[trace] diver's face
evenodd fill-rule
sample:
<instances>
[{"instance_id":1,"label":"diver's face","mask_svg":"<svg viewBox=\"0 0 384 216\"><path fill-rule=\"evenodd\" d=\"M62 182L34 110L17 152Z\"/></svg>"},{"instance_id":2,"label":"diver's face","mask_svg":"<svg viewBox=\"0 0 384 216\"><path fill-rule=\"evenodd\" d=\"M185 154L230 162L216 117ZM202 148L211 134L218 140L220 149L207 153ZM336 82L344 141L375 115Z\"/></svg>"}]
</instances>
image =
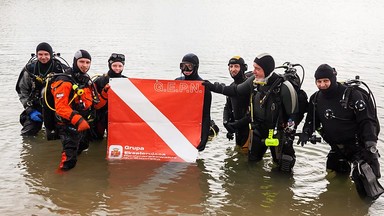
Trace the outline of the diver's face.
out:
<instances>
[{"instance_id":1,"label":"diver's face","mask_svg":"<svg viewBox=\"0 0 384 216\"><path fill-rule=\"evenodd\" d=\"M190 76L193 72L194 65L191 63L181 63L180 66L180 68L182 72L185 76Z\"/></svg>"},{"instance_id":2,"label":"diver's face","mask_svg":"<svg viewBox=\"0 0 384 216\"><path fill-rule=\"evenodd\" d=\"M111 64L111 68L114 73L118 74L122 73L123 69L124 69L124 65L120 62L114 62Z\"/></svg>"},{"instance_id":3,"label":"diver's face","mask_svg":"<svg viewBox=\"0 0 384 216\"><path fill-rule=\"evenodd\" d=\"M91 62L91 60L85 58L81 58L77 60L77 65L81 72L83 73L87 73L90 68Z\"/></svg>"},{"instance_id":4,"label":"diver's face","mask_svg":"<svg viewBox=\"0 0 384 216\"><path fill-rule=\"evenodd\" d=\"M48 63L51 57L50 58L50 53L46 51L43 50L39 50L37 53L37 58L40 63L44 64Z\"/></svg>"},{"instance_id":5,"label":"diver's face","mask_svg":"<svg viewBox=\"0 0 384 216\"><path fill-rule=\"evenodd\" d=\"M232 77L234 77L239 73L241 69L240 64L230 64L228 70L229 68L229 72Z\"/></svg>"},{"instance_id":6,"label":"diver's face","mask_svg":"<svg viewBox=\"0 0 384 216\"><path fill-rule=\"evenodd\" d=\"M261 68L258 64L254 63L253 64L254 69L253 72L254 76L255 74L255 79L258 80L263 80L265 77L265 73L263 69L264 68Z\"/></svg>"},{"instance_id":7,"label":"diver's face","mask_svg":"<svg viewBox=\"0 0 384 216\"><path fill-rule=\"evenodd\" d=\"M319 90L323 90L328 89L331 84L331 82L329 78L320 78L322 79L317 79L316 82L316 86L317 86Z\"/></svg>"}]
</instances>

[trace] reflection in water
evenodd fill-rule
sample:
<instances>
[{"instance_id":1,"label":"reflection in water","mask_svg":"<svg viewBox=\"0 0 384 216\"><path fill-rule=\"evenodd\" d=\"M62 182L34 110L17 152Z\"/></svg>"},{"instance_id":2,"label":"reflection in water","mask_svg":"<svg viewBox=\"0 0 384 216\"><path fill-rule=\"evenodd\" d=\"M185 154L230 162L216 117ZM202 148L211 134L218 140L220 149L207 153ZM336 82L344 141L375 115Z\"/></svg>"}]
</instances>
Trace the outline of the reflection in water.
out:
<instances>
[{"instance_id":1,"label":"reflection in water","mask_svg":"<svg viewBox=\"0 0 384 216\"><path fill-rule=\"evenodd\" d=\"M322 201L317 213L324 215L325 214L331 215L340 214L339 207L344 206L345 208L343 212L344 215L357 215L355 216L363 215L367 215L370 203L365 200L361 200L357 193L354 185L349 176L345 175L336 175L332 172L327 175L326 177L329 182L326 189L327 189L324 193L320 194L319 199ZM341 192L344 196L339 196Z\"/></svg>"},{"instance_id":2,"label":"reflection in water","mask_svg":"<svg viewBox=\"0 0 384 216\"><path fill-rule=\"evenodd\" d=\"M32 199L30 205L30 210L39 209L39 214L46 213L69 214L78 214L83 215L96 210L100 204L105 202L104 194L107 184L107 176L105 160L93 160L93 157L104 157L104 155L93 155L100 151L96 150L105 144L99 143L95 143L90 147L93 151L93 153L88 152L79 156L82 163L74 169L74 172L69 172L61 173L57 172L61 149L61 145L59 140L47 142L40 137L35 138L23 138L23 150L21 154L21 166L25 173L25 181L29 188L29 193L41 197L45 200L44 204L35 204Z\"/></svg>"},{"instance_id":3,"label":"reflection in water","mask_svg":"<svg viewBox=\"0 0 384 216\"><path fill-rule=\"evenodd\" d=\"M316 214L321 215L367 215L371 203L367 202L359 197L352 181L348 175L337 175L333 172L327 173L325 164L326 158L325 156L329 149L328 144L319 144L323 148L317 148L313 146L306 146L306 149L299 152L298 157L302 158L296 164L302 168L295 170L295 183L293 189L295 194L294 199L298 201L294 205L296 209L301 209L302 213L306 215L312 215Z\"/></svg>"},{"instance_id":4,"label":"reflection in water","mask_svg":"<svg viewBox=\"0 0 384 216\"><path fill-rule=\"evenodd\" d=\"M308 206L309 203L316 202L320 194L326 191L327 182L325 179L326 172L325 171L325 165L326 155L328 150L327 146L322 144L312 145L308 144L303 147L299 146L296 149L296 154L297 158L294 170L294 176L295 182L292 189L294 193L294 199L298 202L295 206L304 208L304 211L312 214L316 212L317 207Z\"/></svg>"},{"instance_id":5,"label":"reflection in water","mask_svg":"<svg viewBox=\"0 0 384 216\"><path fill-rule=\"evenodd\" d=\"M108 179L109 187L106 194L109 198L107 202L108 209L108 213L114 213L128 215L154 215L162 213L165 214L194 214L199 215L203 213L205 208L202 203L205 199L203 195L207 193L207 179L203 177L204 164L200 162L198 165L194 164L182 163L147 161L122 161L110 163L108 167L110 174Z\"/></svg>"},{"instance_id":6,"label":"reflection in water","mask_svg":"<svg viewBox=\"0 0 384 216\"><path fill-rule=\"evenodd\" d=\"M249 163L246 155L235 152L228 152L229 156L225 159L223 179L224 183L223 187L227 195L227 203L223 210L223 214L228 214L233 213L234 215L246 213L248 215L262 215L269 214L286 215L286 211L291 208L293 193L291 189L293 182L293 178L291 174L283 173L277 170L269 154L267 154L262 161L255 163Z\"/></svg>"},{"instance_id":7,"label":"reflection in water","mask_svg":"<svg viewBox=\"0 0 384 216\"><path fill-rule=\"evenodd\" d=\"M21 168L24 172L25 181L29 188L29 194L34 197L27 205L31 211L37 214L111 214L138 215L179 214L199 215L204 214L233 215L271 215L299 215L330 214L367 215L370 204L360 200L356 193L352 181L347 177L335 176L324 172L315 173L322 168L303 167L304 160L298 161L299 169L294 169L294 175L282 173L274 169L271 157L267 155L264 160L257 163L248 163L246 155L232 150L227 150L223 165L217 168L223 172L219 177L211 176L213 170L207 170L204 164L204 160L198 160L197 164L145 161L110 161L94 159L105 157L105 141L93 143L89 151L80 156L81 163L73 171L62 174L56 173L61 146L59 141L49 142L36 142L41 138L24 138L21 156ZM321 158L312 153L311 158ZM340 206L345 206L344 210L340 211ZM298 157L304 156L299 152ZM325 164L318 163L319 167Z\"/></svg>"}]
</instances>

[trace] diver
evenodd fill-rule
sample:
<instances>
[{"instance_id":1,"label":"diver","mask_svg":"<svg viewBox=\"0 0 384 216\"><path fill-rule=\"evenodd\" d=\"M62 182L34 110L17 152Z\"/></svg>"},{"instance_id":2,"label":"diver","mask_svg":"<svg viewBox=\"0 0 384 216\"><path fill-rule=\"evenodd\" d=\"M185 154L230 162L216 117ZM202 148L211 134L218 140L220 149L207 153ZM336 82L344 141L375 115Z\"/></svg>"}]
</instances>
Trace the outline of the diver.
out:
<instances>
[{"instance_id":1,"label":"diver","mask_svg":"<svg viewBox=\"0 0 384 216\"><path fill-rule=\"evenodd\" d=\"M47 80L48 76L53 73L61 73L69 67L56 58L59 54L55 55L52 48L47 42L41 42L36 48L36 52L31 58L22 70L18 78L16 86L16 90L18 94L20 102L23 104L24 109L20 116L20 122L22 126L21 135L28 136L35 136L41 129L44 121L47 139L54 139L57 135L53 124L46 123L48 119L45 119L45 114L49 111L42 102L42 92Z\"/></svg>"},{"instance_id":2,"label":"diver","mask_svg":"<svg viewBox=\"0 0 384 216\"><path fill-rule=\"evenodd\" d=\"M248 152L249 138L250 131L249 126L249 113L250 93L245 95L235 96L227 96L225 105L223 111L223 126L227 129L227 133L226 137L230 140L234 140L234 133L235 135L235 143L246 152ZM242 83L247 79L247 75L250 76L251 74L245 74L248 67L243 58L239 56L234 56L229 60L228 65L228 70L230 75L234 81L230 84L231 86L238 85Z\"/></svg>"},{"instance_id":3,"label":"diver","mask_svg":"<svg viewBox=\"0 0 384 216\"><path fill-rule=\"evenodd\" d=\"M64 74L56 76L51 85L51 92L53 96L56 111L57 125L63 148L59 169L66 171L75 167L77 160L77 156L89 147L89 142L87 133L90 128L89 122L91 122L94 118L94 109L99 109L104 106L108 97L107 92L109 88L109 83L104 87L99 95L94 84L87 73L89 71L91 64L91 56L86 50L78 50L74 56L72 70L68 71Z\"/></svg>"},{"instance_id":4,"label":"diver","mask_svg":"<svg viewBox=\"0 0 384 216\"><path fill-rule=\"evenodd\" d=\"M362 196L368 196L375 199L381 195L384 191L377 179L381 177L379 160L378 162L379 154L377 147L379 128L376 123L376 111L369 106L368 102L358 90L352 90L345 107L342 102L349 87L338 82L336 78L337 73L336 70L327 64L321 64L315 72L316 86L320 89L310 97L308 112L302 131L299 135L298 144L304 145L309 141L313 142L313 132L318 131L322 138L330 145L331 149L327 156L326 168L337 173L343 173L349 175L351 171L351 165L353 165L352 179L354 180L357 191Z\"/></svg>"},{"instance_id":5,"label":"diver","mask_svg":"<svg viewBox=\"0 0 384 216\"><path fill-rule=\"evenodd\" d=\"M110 78L128 78L122 74L124 69L125 61L125 54L112 53L108 60L108 65L109 69L108 72L96 78L94 82L96 86L98 92L100 93L105 86L109 83ZM99 140L104 138L104 134L108 127L108 102L105 106L100 109L96 110L96 116L95 120L91 123L91 138Z\"/></svg>"},{"instance_id":6,"label":"diver","mask_svg":"<svg viewBox=\"0 0 384 216\"><path fill-rule=\"evenodd\" d=\"M298 100L296 91L291 83L274 72L275 66L275 62L272 56L266 53L263 53L256 57L253 64L253 75L241 84L229 86L216 82L213 84L207 80L203 84L212 91L229 96L244 96L251 95L249 122L252 130L251 140L248 153L248 161L261 161L269 146L274 163L277 163L279 169L284 172L291 172L296 160L292 137L298 124Z\"/></svg>"},{"instance_id":7,"label":"diver","mask_svg":"<svg viewBox=\"0 0 384 216\"><path fill-rule=\"evenodd\" d=\"M212 95L208 88L205 87L203 108L202 123L201 137L200 142L197 148L199 151L203 151L206 147L206 143L214 136L219 132L219 129L210 116L211 103L212 99ZM199 64L199 60L197 56L192 53L187 53L182 59L180 64L180 68L182 76L175 79L177 80L203 80L198 73Z\"/></svg>"}]
</instances>

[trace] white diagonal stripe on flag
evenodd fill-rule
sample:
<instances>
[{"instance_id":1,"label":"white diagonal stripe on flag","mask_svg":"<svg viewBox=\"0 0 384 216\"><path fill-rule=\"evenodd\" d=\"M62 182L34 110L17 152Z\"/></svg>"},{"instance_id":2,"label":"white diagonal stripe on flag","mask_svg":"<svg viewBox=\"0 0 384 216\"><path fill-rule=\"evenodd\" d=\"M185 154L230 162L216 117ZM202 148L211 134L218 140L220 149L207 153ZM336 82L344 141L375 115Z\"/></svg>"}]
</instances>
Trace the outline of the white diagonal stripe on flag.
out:
<instances>
[{"instance_id":1,"label":"white diagonal stripe on flag","mask_svg":"<svg viewBox=\"0 0 384 216\"><path fill-rule=\"evenodd\" d=\"M118 78L116 79L111 79L110 85L112 89L131 109L147 123L168 146L182 159L187 162L195 162L197 157L198 153L197 149L188 140L172 123L169 119L160 112L142 93L129 79Z\"/></svg>"}]
</instances>

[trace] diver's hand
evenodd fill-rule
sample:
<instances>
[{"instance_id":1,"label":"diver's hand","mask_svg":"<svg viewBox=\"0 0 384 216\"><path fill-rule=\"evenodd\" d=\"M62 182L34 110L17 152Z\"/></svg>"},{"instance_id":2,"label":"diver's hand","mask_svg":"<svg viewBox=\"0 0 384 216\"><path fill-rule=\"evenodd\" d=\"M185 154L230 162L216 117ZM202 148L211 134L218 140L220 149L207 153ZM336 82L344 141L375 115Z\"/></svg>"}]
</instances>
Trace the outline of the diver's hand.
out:
<instances>
[{"instance_id":1,"label":"diver's hand","mask_svg":"<svg viewBox=\"0 0 384 216\"><path fill-rule=\"evenodd\" d=\"M108 92L108 91L110 88L110 86L108 82L104 87L103 90L104 92Z\"/></svg>"},{"instance_id":2,"label":"diver's hand","mask_svg":"<svg viewBox=\"0 0 384 216\"><path fill-rule=\"evenodd\" d=\"M228 132L226 135L226 136L228 139L229 140L233 140L234 138L234 137L233 133Z\"/></svg>"},{"instance_id":3,"label":"diver's hand","mask_svg":"<svg viewBox=\"0 0 384 216\"><path fill-rule=\"evenodd\" d=\"M233 122L229 122L225 121L223 124L225 128L226 128L229 133L235 133L235 129L234 124Z\"/></svg>"},{"instance_id":4,"label":"diver's hand","mask_svg":"<svg viewBox=\"0 0 384 216\"><path fill-rule=\"evenodd\" d=\"M215 92L216 93L220 93L222 94L224 90L225 84L217 82L216 81L213 85L209 80L204 80L202 84L203 85L211 91Z\"/></svg>"},{"instance_id":5,"label":"diver's hand","mask_svg":"<svg viewBox=\"0 0 384 216\"><path fill-rule=\"evenodd\" d=\"M101 95L103 98L103 99L107 100L108 98L108 93L107 93L110 88L110 85L108 84L106 84L104 88L102 90Z\"/></svg>"},{"instance_id":6,"label":"diver's hand","mask_svg":"<svg viewBox=\"0 0 384 216\"><path fill-rule=\"evenodd\" d=\"M301 146L304 146L309 140L310 136L309 134L304 132L305 133L297 133L294 135L299 137L297 144L301 144Z\"/></svg>"},{"instance_id":7,"label":"diver's hand","mask_svg":"<svg viewBox=\"0 0 384 216\"><path fill-rule=\"evenodd\" d=\"M76 114L72 117L71 122L71 124L75 126L79 132L84 131L90 129L90 127L88 123L81 115L77 114Z\"/></svg>"},{"instance_id":8,"label":"diver's hand","mask_svg":"<svg viewBox=\"0 0 384 216\"><path fill-rule=\"evenodd\" d=\"M41 112L37 111L38 110L34 110L28 114L30 115L29 116L32 121L39 122L43 122L42 117L43 119Z\"/></svg>"},{"instance_id":9,"label":"diver's hand","mask_svg":"<svg viewBox=\"0 0 384 216\"><path fill-rule=\"evenodd\" d=\"M87 121L83 119L78 126L77 130L80 132L90 129L90 127Z\"/></svg>"}]
</instances>

